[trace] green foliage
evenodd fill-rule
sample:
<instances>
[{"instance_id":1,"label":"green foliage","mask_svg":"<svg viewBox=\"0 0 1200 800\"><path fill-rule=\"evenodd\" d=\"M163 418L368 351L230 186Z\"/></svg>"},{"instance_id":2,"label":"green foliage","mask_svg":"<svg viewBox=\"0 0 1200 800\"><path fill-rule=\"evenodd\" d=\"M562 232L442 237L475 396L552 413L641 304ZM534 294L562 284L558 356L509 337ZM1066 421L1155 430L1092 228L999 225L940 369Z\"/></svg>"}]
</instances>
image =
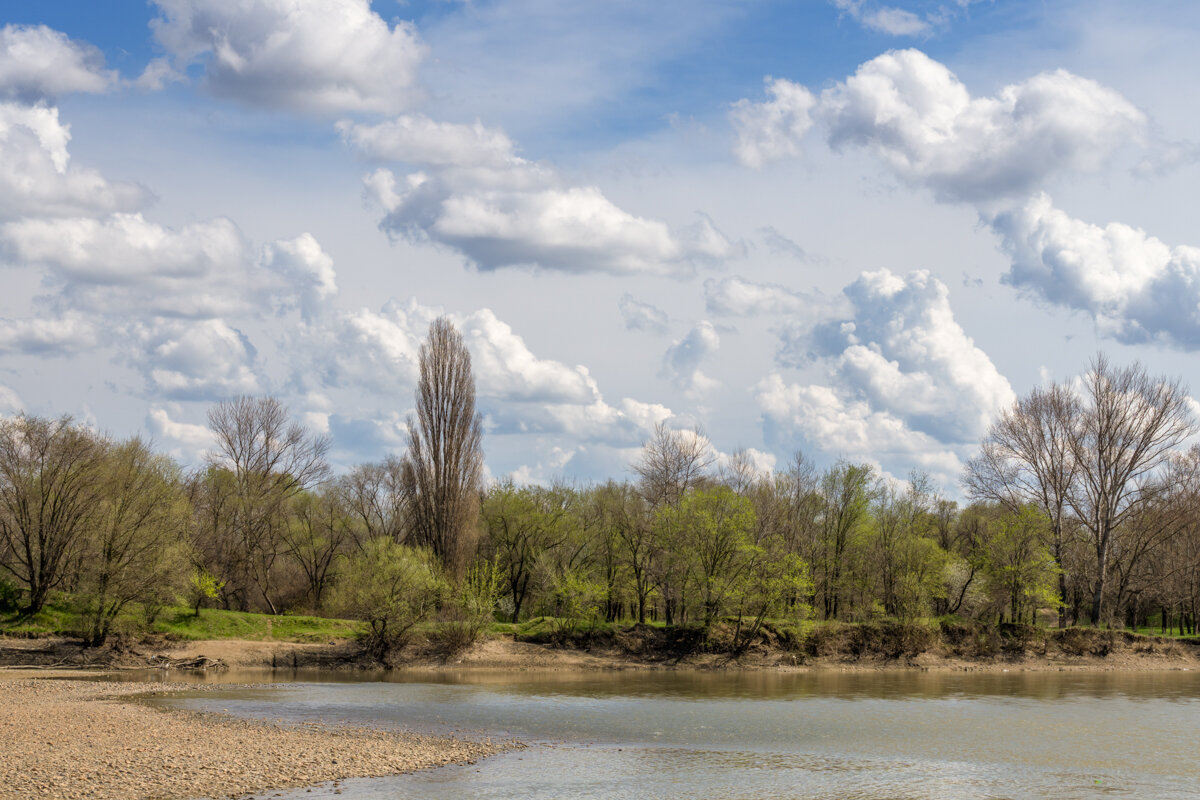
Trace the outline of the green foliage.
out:
<instances>
[{"instance_id":1,"label":"green foliage","mask_svg":"<svg viewBox=\"0 0 1200 800\"><path fill-rule=\"evenodd\" d=\"M723 486L708 489L697 489L684 495L677 506L663 506L656 512L653 527L659 546L664 550L663 575L671 591L682 597L688 586L695 586L703 625L710 626L725 609L731 596L746 577L754 561L763 554L750 539L756 524L755 512L748 499Z\"/></svg>"},{"instance_id":2,"label":"green foliage","mask_svg":"<svg viewBox=\"0 0 1200 800\"><path fill-rule=\"evenodd\" d=\"M579 570L568 570L554 577L553 587L554 606L557 616L551 618L555 631L561 633L572 633L580 629L591 630L602 620L601 603L605 589L601 584L590 580Z\"/></svg>"},{"instance_id":3,"label":"green foliage","mask_svg":"<svg viewBox=\"0 0 1200 800\"><path fill-rule=\"evenodd\" d=\"M376 658L385 659L393 648L402 644L415 626L429 619L438 608L449 591L448 583L443 576L437 559L430 550L413 548L398 544L388 537L378 537L367 542L362 551L349 559L332 598L332 606L344 615L365 621L370 629L365 642L368 649Z\"/></svg>"},{"instance_id":4,"label":"green foliage","mask_svg":"<svg viewBox=\"0 0 1200 800\"><path fill-rule=\"evenodd\" d=\"M486 552L496 561L512 621L517 622L530 597L540 589L545 575L537 568L544 554L562 547L578 527L576 518L569 513L573 498L570 491L562 488L516 487L512 482L504 482L491 487L485 498L481 512L488 532Z\"/></svg>"},{"instance_id":5,"label":"green foliage","mask_svg":"<svg viewBox=\"0 0 1200 800\"><path fill-rule=\"evenodd\" d=\"M984 561L983 570L994 595L1001 604L1007 603L1010 622L1027 620L1028 611L1045 606L1057 607L1060 601L1057 595L1057 582L1058 569L1049 548L1050 527L1046 516L1032 506L1026 506L1015 512L996 509L988 516L983 547Z\"/></svg>"},{"instance_id":6,"label":"green foliage","mask_svg":"<svg viewBox=\"0 0 1200 800\"><path fill-rule=\"evenodd\" d=\"M14 612L19 608L20 598L20 591L14 584L0 576L0 614L8 614Z\"/></svg>"},{"instance_id":7,"label":"green foliage","mask_svg":"<svg viewBox=\"0 0 1200 800\"><path fill-rule=\"evenodd\" d=\"M209 600L215 600L226 583L203 568L194 568L190 576L188 585L194 609L194 616L199 617L202 605Z\"/></svg>"},{"instance_id":8,"label":"green foliage","mask_svg":"<svg viewBox=\"0 0 1200 800\"><path fill-rule=\"evenodd\" d=\"M495 614L502 587L501 573L496 560L475 562L467 571L465 576L451 592L449 600L442 609L439 622L434 631L434 638L448 657L473 645L495 621Z\"/></svg>"}]
</instances>

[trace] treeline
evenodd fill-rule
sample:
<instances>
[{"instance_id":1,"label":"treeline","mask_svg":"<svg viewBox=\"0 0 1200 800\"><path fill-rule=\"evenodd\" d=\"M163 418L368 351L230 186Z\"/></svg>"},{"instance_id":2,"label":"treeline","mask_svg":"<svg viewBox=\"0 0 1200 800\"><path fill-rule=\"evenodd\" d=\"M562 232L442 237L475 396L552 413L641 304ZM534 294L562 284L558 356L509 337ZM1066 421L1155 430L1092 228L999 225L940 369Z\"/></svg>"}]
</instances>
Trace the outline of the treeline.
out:
<instances>
[{"instance_id":1,"label":"treeline","mask_svg":"<svg viewBox=\"0 0 1200 800\"><path fill-rule=\"evenodd\" d=\"M585 486L481 485L482 450L469 357L454 327L439 319L421 353L421 377L407 455L330 475L327 440L299 426L272 398L243 398L214 406L208 418L217 444L202 468L188 472L138 438L117 441L70 421L21 416L0 421L0 603L29 615L62 594L81 610L91 643L102 643L121 614L135 608L147 620L174 603L273 613L306 612L364 618L380 654L428 620L450 645L470 643L493 620L519 622L542 616L560 631L621 621L726 628L735 646L750 643L764 624L815 619L850 621L954 615L988 621L1157 625L1195 634L1200 606L1200 449L1183 447L1196 430L1187 395L1178 384L1096 359L1081 385L1036 389L997 420L962 478L971 503L963 507L939 494L927 476L914 472L901 484L866 464L840 462L820 470L798 452L785 468L765 475L741 452L719 464L702 434L659 425L631 466L636 479Z\"/></svg>"}]
</instances>

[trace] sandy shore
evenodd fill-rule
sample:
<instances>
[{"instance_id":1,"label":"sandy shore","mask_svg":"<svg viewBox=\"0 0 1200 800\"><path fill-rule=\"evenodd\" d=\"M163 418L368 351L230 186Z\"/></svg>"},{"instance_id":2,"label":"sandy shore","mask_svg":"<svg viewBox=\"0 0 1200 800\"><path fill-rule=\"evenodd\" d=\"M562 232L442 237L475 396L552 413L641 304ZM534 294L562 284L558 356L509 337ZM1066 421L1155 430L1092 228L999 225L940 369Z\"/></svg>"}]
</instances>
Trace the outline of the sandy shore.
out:
<instances>
[{"instance_id":1,"label":"sandy shore","mask_svg":"<svg viewBox=\"0 0 1200 800\"><path fill-rule=\"evenodd\" d=\"M453 763L469 762L511 747L512 743L476 742L367 729L317 726L283 726L216 715L159 710L130 700L135 696L197 688L193 685L150 683L104 683L65 679L30 678L20 672L2 672L0 682L0 800L52 799L227 798L354 777L384 776Z\"/></svg>"}]
</instances>

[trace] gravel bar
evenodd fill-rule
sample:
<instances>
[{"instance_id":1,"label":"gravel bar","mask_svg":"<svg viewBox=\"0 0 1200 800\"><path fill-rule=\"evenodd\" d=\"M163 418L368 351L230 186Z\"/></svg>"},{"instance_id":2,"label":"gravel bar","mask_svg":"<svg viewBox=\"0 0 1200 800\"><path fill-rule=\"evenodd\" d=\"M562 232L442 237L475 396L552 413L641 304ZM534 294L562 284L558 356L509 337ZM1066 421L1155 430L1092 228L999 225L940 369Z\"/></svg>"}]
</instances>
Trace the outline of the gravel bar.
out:
<instances>
[{"instance_id":1,"label":"gravel bar","mask_svg":"<svg viewBox=\"0 0 1200 800\"><path fill-rule=\"evenodd\" d=\"M355 777L385 776L454 763L467 763L518 745L512 742L478 742L371 729L314 725L284 725L238 719L219 714L161 710L133 701L133 697L196 689L195 684L117 683L56 679L0 680L0 800L37 798L107 800L186 798L228 798Z\"/></svg>"}]
</instances>

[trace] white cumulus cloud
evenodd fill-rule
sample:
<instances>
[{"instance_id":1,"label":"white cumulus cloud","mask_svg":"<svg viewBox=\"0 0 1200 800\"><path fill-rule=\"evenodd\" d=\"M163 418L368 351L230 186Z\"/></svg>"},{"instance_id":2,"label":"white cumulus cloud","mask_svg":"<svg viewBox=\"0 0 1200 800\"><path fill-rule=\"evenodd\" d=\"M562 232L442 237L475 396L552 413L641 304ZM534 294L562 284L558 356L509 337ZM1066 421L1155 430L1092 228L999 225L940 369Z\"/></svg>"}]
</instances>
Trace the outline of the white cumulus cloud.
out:
<instances>
[{"instance_id":1,"label":"white cumulus cloud","mask_svg":"<svg viewBox=\"0 0 1200 800\"><path fill-rule=\"evenodd\" d=\"M131 344L131 359L146 375L155 394L166 398L184 400L216 400L238 395L258 393L262 388L254 368L255 349L243 333L222 320L212 319L199 321L167 321L143 328L137 340Z\"/></svg>"},{"instance_id":2,"label":"white cumulus cloud","mask_svg":"<svg viewBox=\"0 0 1200 800\"><path fill-rule=\"evenodd\" d=\"M68 145L71 137L69 126L60 122L58 108L14 102L0 102L0 220L24 217L83 214L87 215L134 210L147 201L149 194L144 188L132 184L108 181L96 171L71 165Z\"/></svg>"},{"instance_id":3,"label":"white cumulus cloud","mask_svg":"<svg viewBox=\"0 0 1200 800\"><path fill-rule=\"evenodd\" d=\"M1147 128L1146 116L1116 91L1064 70L1040 73L1023 82L1005 86L993 97L972 97L966 86L944 65L915 49L891 51L862 64L854 75L823 91L809 113L820 124L831 148L862 147L874 153L904 181L930 188L940 200L980 202L1027 193L1039 187L1048 177L1066 171L1092 171L1105 164L1120 146L1143 139ZM759 136L788 139L770 149L776 159L790 155L799 148L799 137L786 138L786 130L766 122L750 125L755 108L764 112L779 101L773 100L735 105L734 124L739 136L735 151L744 162L756 167L770 158L746 159L740 142ZM787 92L804 88L790 83ZM792 126L802 134L804 126Z\"/></svg>"},{"instance_id":4,"label":"white cumulus cloud","mask_svg":"<svg viewBox=\"0 0 1200 800\"><path fill-rule=\"evenodd\" d=\"M947 482L955 480L961 469L961 461L955 450L925 433L911 429L901 418L888 412L874 409L865 401L854 400L828 386L787 383L777 374L772 374L759 384L757 397L764 416L765 436L772 441L788 444L798 438L807 444L833 456L889 466L895 464L920 466Z\"/></svg>"},{"instance_id":5,"label":"white cumulus cloud","mask_svg":"<svg viewBox=\"0 0 1200 800\"><path fill-rule=\"evenodd\" d=\"M372 9L369 0L153 0L161 15L150 23L156 40L182 67L194 63L202 64L204 87L213 94L253 105L329 114L352 112L396 113L409 105L417 95L417 70L427 51L411 24L399 21L390 25Z\"/></svg>"},{"instance_id":6,"label":"white cumulus cloud","mask_svg":"<svg viewBox=\"0 0 1200 800\"><path fill-rule=\"evenodd\" d=\"M30 26L9 24L0 29L0 95L30 101L72 92L100 93L109 90L117 81L117 72L103 68L104 55L92 45L72 39L44 25Z\"/></svg>"},{"instance_id":7,"label":"white cumulus cloud","mask_svg":"<svg viewBox=\"0 0 1200 800\"><path fill-rule=\"evenodd\" d=\"M730 117L737 136L734 146L735 155L747 166L756 167L788 157L798 156L801 152L801 139L812 125L811 112L816 102L814 95L804 86L786 80L767 77L764 82L771 99L759 102L742 99L734 103L730 111Z\"/></svg>"},{"instance_id":8,"label":"white cumulus cloud","mask_svg":"<svg viewBox=\"0 0 1200 800\"><path fill-rule=\"evenodd\" d=\"M411 114L376 124L357 124L347 121L339 122L336 127L345 141L366 159L438 166L501 168L519 163L511 140L501 130L486 127L478 120L469 125L436 121L420 114Z\"/></svg>"},{"instance_id":9,"label":"white cumulus cloud","mask_svg":"<svg viewBox=\"0 0 1200 800\"><path fill-rule=\"evenodd\" d=\"M962 455L975 446L997 412L1016 400L1011 385L955 319L946 285L925 270L902 276L881 270L864 273L843 291L851 310L848 316L820 324L785 345L784 357L806 348L805 362L811 361L826 371L826 381L808 385L786 382L780 374L772 374L758 386L758 400L763 413L765 439L781 444L799 442L829 455L878 462L899 474L916 465L948 481L955 479Z\"/></svg>"},{"instance_id":10,"label":"white cumulus cloud","mask_svg":"<svg viewBox=\"0 0 1200 800\"><path fill-rule=\"evenodd\" d=\"M1102 227L1074 218L1054 206L1050 197L1042 192L1019 207L997 214L990 220L1013 264L1005 279L1008 283L1051 303L1090 314L1102 334L1127 344L1160 343L1186 350L1200 349L1200 246L1170 246L1140 229L1114 221Z\"/></svg>"},{"instance_id":11,"label":"white cumulus cloud","mask_svg":"<svg viewBox=\"0 0 1200 800\"><path fill-rule=\"evenodd\" d=\"M387 212L380 226L391 235L443 245L464 254L470 264L484 271L513 266L570 272L679 274L731 256L736 249L703 215L694 225L673 229L663 222L634 215L613 204L598 187L570 185L550 167L514 156L508 137L478 125L461 125L411 117L381 125L341 124L343 138L369 160L397 160L422 168L401 176L382 166L364 179L368 194Z\"/></svg>"},{"instance_id":12,"label":"white cumulus cloud","mask_svg":"<svg viewBox=\"0 0 1200 800\"><path fill-rule=\"evenodd\" d=\"M61 316L39 317L20 319L0 319L0 351L56 356L67 356L91 349L98 345L103 339L103 332L94 320L77 313L69 312Z\"/></svg>"},{"instance_id":13,"label":"white cumulus cloud","mask_svg":"<svg viewBox=\"0 0 1200 800\"><path fill-rule=\"evenodd\" d=\"M815 337L817 352L836 361L836 371L846 385L874 406L902 418L909 426L945 442L977 442L997 412L1015 401L1014 391L989 358L965 332L952 313L947 286L927 271L917 271L901 276L882 270L863 274L843 291L853 307L853 318L820 325Z\"/></svg>"}]
</instances>

